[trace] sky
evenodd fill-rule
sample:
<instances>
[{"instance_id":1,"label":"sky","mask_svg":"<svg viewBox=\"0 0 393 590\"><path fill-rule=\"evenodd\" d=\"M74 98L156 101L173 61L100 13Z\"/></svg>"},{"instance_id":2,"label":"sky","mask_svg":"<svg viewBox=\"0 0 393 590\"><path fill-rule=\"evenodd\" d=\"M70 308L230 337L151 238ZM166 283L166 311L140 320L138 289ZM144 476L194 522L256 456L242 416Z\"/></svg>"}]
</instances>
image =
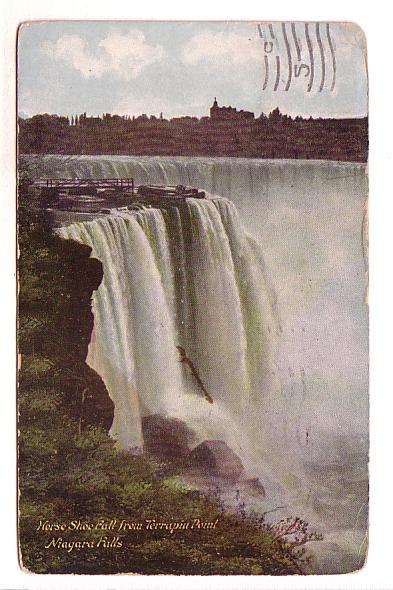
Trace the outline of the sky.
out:
<instances>
[{"instance_id":1,"label":"sky","mask_svg":"<svg viewBox=\"0 0 393 590\"><path fill-rule=\"evenodd\" d=\"M70 116L82 112L96 116L105 112L123 115L158 115L162 112L165 118L188 115L200 117L206 116L215 96L219 104L253 111L257 117L263 112L267 114L275 107L292 116L351 117L367 115L367 77L365 39L362 30L353 23L292 23L218 22L68 21L26 23L20 28L18 46L18 113L25 117L40 113L47 113Z\"/></svg>"}]
</instances>

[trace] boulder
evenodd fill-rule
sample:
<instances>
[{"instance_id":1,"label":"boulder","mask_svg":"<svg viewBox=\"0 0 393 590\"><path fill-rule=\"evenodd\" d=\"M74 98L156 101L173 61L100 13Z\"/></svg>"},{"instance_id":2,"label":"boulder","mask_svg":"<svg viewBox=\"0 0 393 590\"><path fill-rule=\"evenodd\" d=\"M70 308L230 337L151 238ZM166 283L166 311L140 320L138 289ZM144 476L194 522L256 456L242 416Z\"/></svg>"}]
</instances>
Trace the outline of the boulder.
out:
<instances>
[{"instance_id":1,"label":"boulder","mask_svg":"<svg viewBox=\"0 0 393 590\"><path fill-rule=\"evenodd\" d=\"M248 493L253 496L258 496L265 497L266 493L263 485L260 481L258 477L254 477L256 478L251 478L244 480L243 485L243 489Z\"/></svg>"},{"instance_id":2,"label":"boulder","mask_svg":"<svg viewBox=\"0 0 393 590\"><path fill-rule=\"evenodd\" d=\"M196 466L202 471L209 474L226 479L234 481L238 480L244 473L244 468L241 460L230 448L223 440L206 440L194 448L191 452L189 457L192 464Z\"/></svg>"}]
</instances>

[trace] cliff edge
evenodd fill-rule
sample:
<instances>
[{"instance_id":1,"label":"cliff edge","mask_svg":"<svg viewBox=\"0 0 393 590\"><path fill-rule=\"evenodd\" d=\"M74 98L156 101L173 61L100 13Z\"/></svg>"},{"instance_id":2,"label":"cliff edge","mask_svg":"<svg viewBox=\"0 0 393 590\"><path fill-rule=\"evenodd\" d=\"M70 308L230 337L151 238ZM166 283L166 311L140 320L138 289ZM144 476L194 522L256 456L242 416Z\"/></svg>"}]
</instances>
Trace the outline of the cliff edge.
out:
<instances>
[{"instance_id":1,"label":"cliff edge","mask_svg":"<svg viewBox=\"0 0 393 590\"><path fill-rule=\"evenodd\" d=\"M30 401L28 413L30 424L34 424L34 409L43 390L53 393L53 398L46 401L49 407L56 399L56 410L75 419L80 431L89 426L103 427L107 431L112 424L114 405L101 378L85 362L94 322L91 306L92 293L101 283L103 272L101 262L90 257L91 249L87 246L52 235L49 230L29 217L24 218L22 202L22 217L19 221L19 240L20 246L19 269L19 348L21 369L20 374L20 410L27 410Z\"/></svg>"}]
</instances>

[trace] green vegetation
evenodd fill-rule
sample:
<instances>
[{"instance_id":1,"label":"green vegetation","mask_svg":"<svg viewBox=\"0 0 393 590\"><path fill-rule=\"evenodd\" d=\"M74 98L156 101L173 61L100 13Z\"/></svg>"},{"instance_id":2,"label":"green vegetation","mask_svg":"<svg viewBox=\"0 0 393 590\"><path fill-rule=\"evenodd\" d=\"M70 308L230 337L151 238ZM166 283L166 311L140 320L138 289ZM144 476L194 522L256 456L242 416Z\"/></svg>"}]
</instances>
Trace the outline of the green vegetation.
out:
<instances>
[{"instance_id":1,"label":"green vegetation","mask_svg":"<svg viewBox=\"0 0 393 590\"><path fill-rule=\"evenodd\" d=\"M92 325L90 297L103 276L99 262L89 258L89 248L55 237L40 219L31 212L36 197L27 180L22 177L20 187L20 261L19 265L20 303L19 345L21 356L19 396L19 431L20 545L22 566L35 573L106 573L129 572L149 574L302 574L302 545L307 536L306 524L297 518L274 528L245 515L244 511L237 514L226 513L218 499L206 497L179 484L176 475L163 475L163 466L145 457L117 451L107 432L113 416L113 407L101 379L84 362ZM172 531L167 527L148 530L145 525L149 519L165 523L202 521L217 522L215 528L191 528ZM122 518L129 523L142 523L141 530L118 530ZM114 519L117 527L110 531L102 526ZM55 525L66 530L40 530Z\"/></svg>"}]
</instances>

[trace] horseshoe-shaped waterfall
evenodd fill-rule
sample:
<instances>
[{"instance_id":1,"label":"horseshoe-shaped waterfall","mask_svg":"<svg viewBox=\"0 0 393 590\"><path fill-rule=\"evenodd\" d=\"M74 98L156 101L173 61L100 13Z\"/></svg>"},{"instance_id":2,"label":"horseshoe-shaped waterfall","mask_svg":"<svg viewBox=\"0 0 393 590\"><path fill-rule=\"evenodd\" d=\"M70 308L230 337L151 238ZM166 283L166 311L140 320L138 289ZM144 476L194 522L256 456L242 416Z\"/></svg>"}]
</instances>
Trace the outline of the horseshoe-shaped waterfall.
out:
<instances>
[{"instance_id":1,"label":"horseshoe-shaped waterfall","mask_svg":"<svg viewBox=\"0 0 393 590\"><path fill-rule=\"evenodd\" d=\"M266 459L277 444L277 438L282 434L280 420L280 389L274 365L274 342L271 336L277 328L259 260L261 254L255 241L245 232L234 205L223 197L203 200L187 199L186 203L166 209L144 208L137 212L123 212L88 222L72 224L59 230L61 237L77 240L92 247L92 254L103 262L104 279L93 299L95 325L87 361L102 377L115 404L115 415L111 433L122 448L141 448L143 444L141 417L156 413L184 420L201 441L206 438L224 439L239 454L249 469L265 455ZM177 345L184 347L196 366L213 399L209 405L179 359Z\"/></svg>"}]
</instances>

